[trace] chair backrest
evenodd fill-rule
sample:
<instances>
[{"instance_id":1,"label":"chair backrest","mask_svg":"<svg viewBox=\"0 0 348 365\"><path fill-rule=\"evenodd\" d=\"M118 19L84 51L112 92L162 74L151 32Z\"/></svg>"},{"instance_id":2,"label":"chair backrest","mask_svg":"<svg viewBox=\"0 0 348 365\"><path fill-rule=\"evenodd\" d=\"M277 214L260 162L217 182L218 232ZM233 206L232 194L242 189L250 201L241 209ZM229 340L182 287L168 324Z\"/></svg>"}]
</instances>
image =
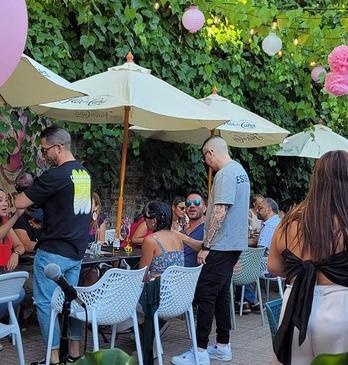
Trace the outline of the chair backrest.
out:
<instances>
[{"instance_id":1,"label":"chair backrest","mask_svg":"<svg viewBox=\"0 0 348 365\"><path fill-rule=\"evenodd\" d=\"M160 303L158 309L158 313L160 317L174 317L182 314L187 311L192 303L194 296L197 283L202 267L203 266L193 267L169 266L161 275L160 292Z\"/></svg>"},{"instance_id":2,"label":"chair backrest","mask_svg":"<svg viewBox=\"0 0 348 365\"><path fill-rule=\"evenodd\" d=\"M5 303L13 301L18 299L20 291L22 288L26 280L29 276L28 272L22 271L14 272L2 274L0 276L0 303Z\"/></svg>"},{"instance_id":3,"label":"chair backrest","mask_svg":"<svg viewBox=\"0 0 348 365\"><path fill-rule=\"evenodd\" d=\"M105 242L113 241L115 238L115 229L109 229L105 231Z\"/></svg>"},{"instance_id":4,"label":"chair backrest","mask_svg":"<svg viewBox=\"0 0 348 365\"><path fill-rule=\"evenodd\" d=\"M277 331L281 310L283 299L279 298L280 299L273 300L266 303L265 304L268 319L271 333L273 339Z\"/></svg>"},{"instance_id":5,"label":"chair backrest","mask_svg":"<svg viewBox=\"0 0 348 365\"><path fill-rule=\"evenodd\" d=\"M260 269L260 274L264 274L269 272L268 269L268 256L263 256L261 260Z\"/></svg>"},{"instance_id":6,"label":"chair backrest","mask_svg":"<svg viewBox=\"0 0 348 365\"><path fill-rule=\"evenodd\" d=\"M86 304L88 310L96 313L97 322L102 325L108 325L121 322L131 317L135 310L141 294L143 286L143 280L146 268L138 270L125 270L116 268L108 270L96 283L89 287L75 287L78 293L78 297ZM51 305L56 311L61 312L64 299L64 295L61 290L57 288L52 298ZM77 302L73 301L71 306L73 312L75 312L83 310Z\"/></svg>"},{"instance_id":7,"label":"chair backrest","mask_svg":"<svg viewBox=\"0 0 348 365\"><path fill-rule=\"evenodd\" d=\"M233 276L232 277L232 281L234 285L245 285L253 283L259 279L261 262L266 247L258 247L256 248L248 248L248 250L242 252L239 259L234 268Z\"/></svg>"}]
</instances>

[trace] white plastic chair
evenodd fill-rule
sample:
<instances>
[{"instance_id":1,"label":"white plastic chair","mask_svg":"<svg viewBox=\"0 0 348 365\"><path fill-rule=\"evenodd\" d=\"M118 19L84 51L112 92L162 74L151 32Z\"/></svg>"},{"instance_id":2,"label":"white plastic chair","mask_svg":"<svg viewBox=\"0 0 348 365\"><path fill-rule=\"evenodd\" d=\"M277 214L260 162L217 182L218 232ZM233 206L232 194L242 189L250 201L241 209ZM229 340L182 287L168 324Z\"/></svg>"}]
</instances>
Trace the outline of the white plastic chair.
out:
<instances>
[{"instance_id":1,"label":"white plastic chair","mask_svg":"<svg viewBox=\"0 0 348 365\"><path fill-rule=\"evenodd\" d=\"M266 274L270 274L269 273L267 265L268 263L268 257L264 256L261 261L260 271L260 275L259 275L261 279L265 280L266 294L266 302L269 302L270 298L270 282L273 281L277 281L278 289L280 297L283 298L284 294L283 287L282 277L276 276L271 277Z\"/></svg>"},{"instance_id":2,"label":"white plastic chair","mask_svg":"<svg viewBox=\"0 0 348 365\"><path fill-rule=\"evenodd\" d=\"M23 287L24 283L29 276L28 272L14 272L10 273L0 274L0 303L8 303L8 311L10 320L10 324L6 324L0 323L0 339L9 335L14 335L16 339L15 344L16 342L17 347L19 363L21 365L25 365L24 355L23 348L22 340L20 330L16 316L14 310L12 302L13 301L19 298L19 293Z\"/></svg>"},{"instance_id":3,"label":"white plastic chair","mask_svg":"<svg viewBox=\"0 0 348 365\"><path fill-rule=\"evenodd\" d=\"M263 304L259 279L261 262L266 247L259 247L257 248L248 248L248 250L243 252L240 257L234 268L231 284L231 314L233 329L236 329L236 323L234 301L234 285L242 286L241 294L240 317L242 314L245 286L256 282L257 290L257 294L260 305L260 309L262 325L264 325L264 321Z\"/></svg>"},{"instance_id":4,"label":"white plastic chair","mask_svg":"<svg viewBox=\"0 0 348 365\"><path fill-rule=\"evenodd\" d=\"M138 270L125 270L116 268L108 270L96 283L89 287L75 287L79 298L86 304L88 317L88 322L92 324L93 346L93 351L99 351L98 330L98 325L112 325L111 349L115 346L116 330L116 325L132 317L138 360L138 364L142 365L143 363L136 308L138 302L143 289L143 280L146 268ZM47 349L46 360L46 365L49 364L52 346L54 325L57 314L61 312L64 299L64 295L59 286L54 293L51 302L51 314ZM71 316L82 321L86 321L85 311L75 300L71 304Z\"/></svg>"},{"instance_id":5,"label":"white plastic chair","mask_svg":"<svg viewBox=\"0 0 348 365\"><path fill-rule=\"evenodd\" d=\"M114 241L115 237L115 229L109 229L105 231L105 242L110 242Z\"/></svg>"},{"instance_id":6,"label":"white plastic chair","mask_svg":"<svg viewBox=\"0 0 348 365\"><path fill-rule=\"evenodd\" d=\"M202 268L202 265L197 267L192 267L170 266L161 274L160 293L160 303L158 308L154 315L154 324L156 344L158 359L158 365L163 365L162 354L162 347L160 337L159 318L170 318L179 316L187 312L188 314L190 329L195 357L195 361L196 365L199 365L195 327L192 304L198 279Z\"/></svg>"}]
</instances>

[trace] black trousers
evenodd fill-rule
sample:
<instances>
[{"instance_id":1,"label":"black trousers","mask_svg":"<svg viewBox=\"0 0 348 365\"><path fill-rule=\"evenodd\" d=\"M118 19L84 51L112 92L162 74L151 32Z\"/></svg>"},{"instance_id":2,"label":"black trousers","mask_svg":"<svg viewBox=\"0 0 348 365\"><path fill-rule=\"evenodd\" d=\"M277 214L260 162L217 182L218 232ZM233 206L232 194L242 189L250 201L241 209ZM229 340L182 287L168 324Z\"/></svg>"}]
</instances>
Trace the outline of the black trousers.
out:
<instances>
[{"instance_id":1,"label":"black trousers","mask_svg":"<svg viewBox=\"0 0 348 365\"><path fill-rule=\"evenodd\" d=\"M206 349L209 341L209 336L212 328L213 318L215 314L216 324L217 342L223 344L229 343L229 333L231 329L230 298L230 288L233 269L242 251L217 251L211 250L202 269L197 285L196 292L196 297L198 306L197 315L197 329L196 331L198 347Z\"/></svg>"}]
</instances>

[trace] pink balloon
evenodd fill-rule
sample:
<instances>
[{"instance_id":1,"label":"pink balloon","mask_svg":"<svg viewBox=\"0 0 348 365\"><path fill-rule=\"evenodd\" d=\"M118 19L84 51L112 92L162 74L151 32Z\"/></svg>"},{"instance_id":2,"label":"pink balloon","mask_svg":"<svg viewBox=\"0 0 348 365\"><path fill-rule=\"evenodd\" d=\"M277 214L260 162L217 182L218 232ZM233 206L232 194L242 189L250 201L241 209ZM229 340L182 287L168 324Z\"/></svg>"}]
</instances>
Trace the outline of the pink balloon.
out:
<instances>
[{"instance_id":1,"label":"pink balloon","mask_svg":"<svg viewBox=\"0 0 348 365\"><path fill-rule=\"evenodd\" d=\"M4 84L14 71L20 60L20 58L24 50L26 42L28 27L28 20L26 2L25 0L0 0L0 87Z\"/></svg>"}]
</instances>

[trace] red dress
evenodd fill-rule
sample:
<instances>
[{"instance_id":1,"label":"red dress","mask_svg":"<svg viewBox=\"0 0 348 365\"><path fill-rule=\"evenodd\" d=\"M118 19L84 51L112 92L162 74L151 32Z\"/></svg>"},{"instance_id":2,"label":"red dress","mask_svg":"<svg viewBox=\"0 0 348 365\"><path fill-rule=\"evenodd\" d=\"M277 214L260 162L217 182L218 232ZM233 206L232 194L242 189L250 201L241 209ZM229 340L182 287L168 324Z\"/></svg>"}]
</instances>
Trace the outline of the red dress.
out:
<instances>
[{"instance_id":1,"label":"red dress","mask_svg":"<svg viewBox=\"0 0 348 365\"><path fill-rule=\"evenodd\" d=\"M0 268L1 266L5 266L7 265L11 255L12 255L13 242L11 238L8 236L7 235L4 239L0 240ZM4 221L3 219L3 223L5 223Z\"/></svg>"}]
</instances>

